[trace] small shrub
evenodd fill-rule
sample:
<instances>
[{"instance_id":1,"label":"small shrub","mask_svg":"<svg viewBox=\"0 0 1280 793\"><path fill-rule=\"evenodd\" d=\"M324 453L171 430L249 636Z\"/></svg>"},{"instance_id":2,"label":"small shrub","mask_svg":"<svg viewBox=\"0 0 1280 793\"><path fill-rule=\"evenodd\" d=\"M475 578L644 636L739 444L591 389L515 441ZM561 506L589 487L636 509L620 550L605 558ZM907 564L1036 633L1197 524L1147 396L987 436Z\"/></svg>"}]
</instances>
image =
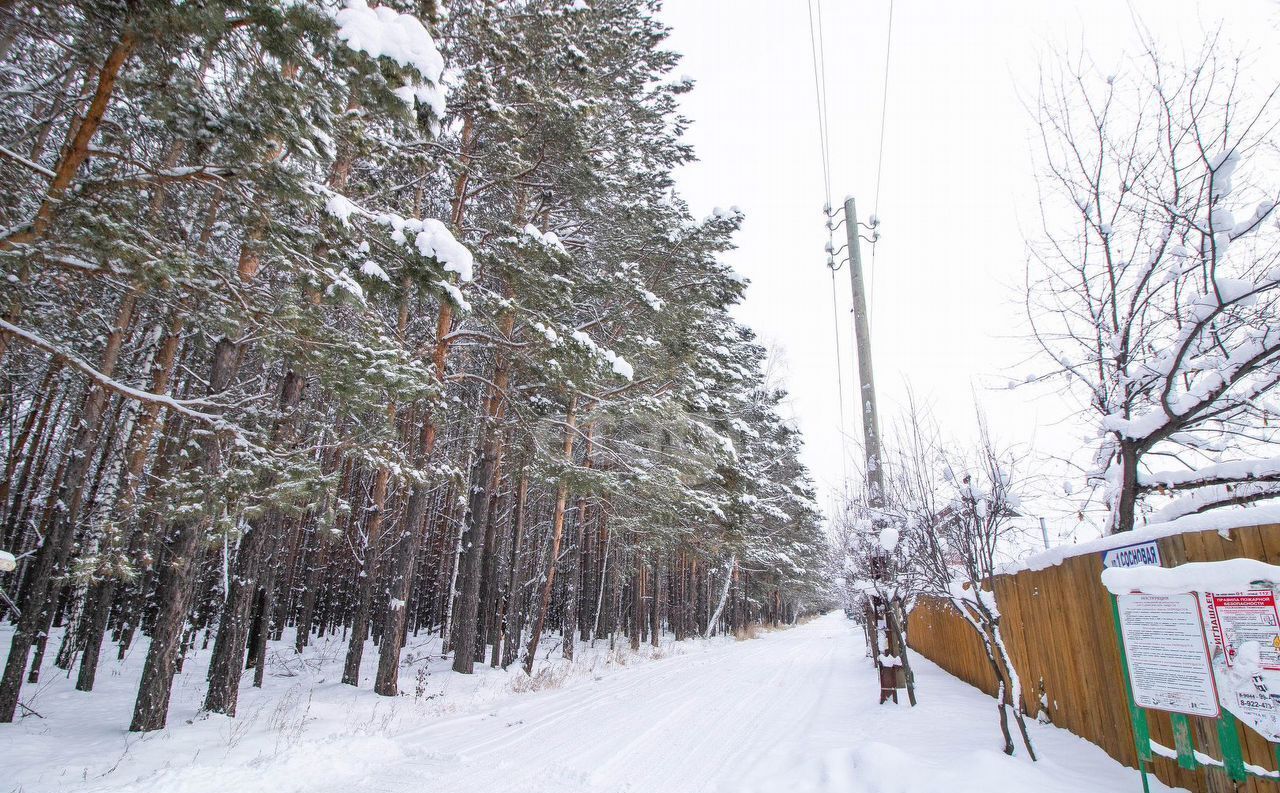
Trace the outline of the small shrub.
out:
<instances>
[{"instance_id":1,"label":"small shrub","mask_svg":"<svg viewBox=\"0 0 1280 793\"><path fill-rule=\"evenodd\" d=\"M562 687L566 680L569 670L569 666L551 666L540 669L532 675L516 675L511 682L511 691L521 693L555 689Z\"/></svg>"},{"instance_id":2,"label":"small shrub","mask_svg":"<svg viewBox=\"0 0 1280 793\"><path fill-rule=\"evenodd\" d=\"M761 632L761 624L753 622L740 627L735 630L734 636L737 641L743 641L758 638Z\"/></svg>"}]
</instances>

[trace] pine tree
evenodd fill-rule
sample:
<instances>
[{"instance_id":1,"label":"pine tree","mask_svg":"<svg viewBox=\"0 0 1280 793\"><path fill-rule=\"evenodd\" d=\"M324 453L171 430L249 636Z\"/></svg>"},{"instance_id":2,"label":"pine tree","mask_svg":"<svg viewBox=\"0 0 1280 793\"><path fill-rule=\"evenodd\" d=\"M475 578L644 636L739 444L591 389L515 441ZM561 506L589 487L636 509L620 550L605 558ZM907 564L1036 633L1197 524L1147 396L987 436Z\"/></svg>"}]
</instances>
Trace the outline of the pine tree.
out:
<instances>
[{"instance_id":1,"label":"pine tree","mask_svg":"<svg viewBox=\"0 0 1280 793\"><path fill-rule=\"evenodd\" d=\"M566 656L578 641L629 635L634 643L790 619L822 600L826 547L795 433L779 417L780 392L764 375L765 352L730 315L746 284L721 262L743 217L734 210L695 220L673 188L672 170L691 159L676 102L691 83L669 77L677 62L649 0L517 3L457 0L445 16L431 3L209 1L205 4L31 2L21 19L0 9L3 200L0 436L5 452L0 518L5 547L27 555L15 579L23 609L0 690L0 716L13 717L25 673L38 674L52 624L70 623L56 657L90 691L109 636L124 650L141 634L147 655L131 726L140 732L165 726L170 688L201 633L214 637L205 709L234 716L245 669L259 686L269 669L267 646L291 626L296 651L333 630L348 632L344 682L363 684L370 638L378 642L376 693L397 696L403 644L410 633L439 632L463 674L479 663L536 665L546 635L559 630ZM388 24L411 36L381 36Z\"/></svg>"}]
</instances>

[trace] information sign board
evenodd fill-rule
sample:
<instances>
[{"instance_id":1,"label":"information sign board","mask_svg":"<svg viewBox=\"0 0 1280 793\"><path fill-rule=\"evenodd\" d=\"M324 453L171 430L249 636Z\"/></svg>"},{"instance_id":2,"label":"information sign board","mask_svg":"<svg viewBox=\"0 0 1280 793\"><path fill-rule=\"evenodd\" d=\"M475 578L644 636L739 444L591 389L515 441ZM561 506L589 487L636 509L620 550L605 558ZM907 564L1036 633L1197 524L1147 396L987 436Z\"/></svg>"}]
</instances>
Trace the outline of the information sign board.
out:
<instances>
[{"instance_id":1,"label":"information sign board","mask_svg":"<svg viewBox=\"0 0 1280 793\"><path fill-rule=\"evenodd\" d=\"M1117 596L1119 617L1134 700L1140 707L1193 715L1217 717L1220 710L1200 615L1195 596L1189 594L1169 595L1130 594Z\"/></svg>"}]
</instances>

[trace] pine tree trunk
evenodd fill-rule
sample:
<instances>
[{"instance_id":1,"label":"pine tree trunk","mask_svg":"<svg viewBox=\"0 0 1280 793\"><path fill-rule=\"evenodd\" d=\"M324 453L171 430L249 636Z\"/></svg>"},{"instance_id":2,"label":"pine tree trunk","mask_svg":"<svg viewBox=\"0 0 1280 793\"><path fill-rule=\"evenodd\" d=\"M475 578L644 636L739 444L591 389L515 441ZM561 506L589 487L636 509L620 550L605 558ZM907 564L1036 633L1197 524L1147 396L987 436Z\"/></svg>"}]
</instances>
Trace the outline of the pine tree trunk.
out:
<instances>
[{"instance_id":1,"label":"pine tree trunk","mask_svg":"<svg viewBox=\"0 0 1280 793\"><path fill-rule=\"evenodd\" d=\"M498 668L501 664L508 608L512 602L513 594L510 588L510 582L515 579L515 572L519 557L519 540L515 531L515 508L511 503L518 495L510 482L503 494L499 513L505 516L509 527L501 533L506 540L504 547L495 550L493 569L490 574L493 580L488 639L491 649L489 662L491 667ZM523 463L521 463L516 479L523 477ZM508 567L503 567L504 561Z\"/></svg>"},{"instance_id":2,"label":"pine tree trunk","mask_svg":"<svg viewBox=\"0 0 1280 793\"><path fill-rule=\"evenodd\" d=\"M261 600L256 623L253 643L249 646L250 664L254 670L253 686L259 688L263 685L265 672L267 643L272 633L272 622L275 611L274 601L275 572L270 572L264 576L260 586L260 596Z\"/></svg>"},{"instance_id":3,"label":"pine tree trunk","mask_svg":"<svg viewBox=\"0 0 1280 793\"><path fill-rule=\"evenodd\" d=\"M500 425L506 411L507 390L510 379L510 353L501 347L497 352L493 377L485 403L483 425L485 434L477 472L479 478L474 478L466 516L466 538L463 556L459 567L461 588L455 617L452 641L454 652L453 671L471 675L476 660L483 660L483 646L476 643L484 640L477 627L484 553L491 552L490 512L499 477L502 456L504 433ZM507 310L501 317L499 328L500 338L509 339L514 331L515 313Z\"/></svg>"},{"instance_id":4,"label":"pine tree trunk","mask_svg":"<svg viewBox=\"0 0 1280 793\"><path fill-rule=\"evenodd\" d=\"M407 614L407 606L412 589L414 570L423 530L430 487L417 482L413 487L402 524L403 533L396 547L390 587L391 602L389 606L381 644L378 669L374 689L376 693L385 696L399 695L398 678L400 655L403 647Z\"/></svg>"},{"instance_id":5,"label":"pine tree trunk","mask_svg":"<svg viewBox=\"0 0 1280 793\"><path fill-rule=\"evenodd\" d=\"M77 678L76 689L82 691L91 691L93 687L103 639L117 588L117 581L113 578L108 578L94 584L88 599L85 616L84 652Z\"/></svg>"},{"instance_id":6,"label":"pine tree trunk","mask_svg":"<svg viewBox=\"0 0 1280 793\"><path fill-rule=\"evenodd\" d=\"M578 497L574 516L575 530L575 539L573 551L573 561L565 594L566 610L564 628L565 639L562 644L562 654L564 658L572 660L574 653L574 644L579 622L581 591L583 584L583 568L585 560L584 547L586 536L586 513L585 498ZM588 423L585 434L583 467L587 469L591 468L591 458L593 446L594 423Z\"/></svg>"},{"instance_id":7,"label":"pine tree trunk","mask_svg":"<svg viewBox=\"0 0 1280 793\"><path fill-rule=\"evenodd\" d=\"M633 652L638 651L641 644L644 623L645 585L645 567L643 558L637 554L632 589L632 611L630 645Z\"/></svg>"},{"instance_id":8,"label":"pine tree trunk","mask_svg":"<svg viewBox=\"0 0 1280 793\"><path fill-rule=\"evenodd\" d=\"M68 461L54 501L59 511L36 554L27 578L27 595L22 607L23 613L12 636L9 654L0 684L0 723L11 722L14 718L29 652L45 620L55 575L69 560L84 493L84 486L102 430L102 417L110 394L101 386L89 385L80 412L77 428L69 446ZM99 369L108 377L114 371L139 292L135 287L121 301L113 328L106 341Z\"/></svg>"},{"instance_id":9,"label":"pine tree trunk","mask_svg":"<svg viewBox=\"0 0 1280 793\"><path fill-rule=\"evenodd\" d=\"M599 634L601 618L604 606L604 598L606 590L606 580L609 570L608 563L611 547L611 536L607 528L608 520L607 504L600 509L598 520L599 532L597 542L599 560L596 575L597 596L592 627L587 641L593 645Z\"/></svg>"},{"instance_id":10,"label":"pine tree trunk","mask_svg":"<svg viewBox=\"0 0 1280 793\"><path fill-rule=\"evenodd\" d=\"M134 426L114 510L116 519L122 527L136 524L135 503L149 449L158 423L160 405L154 401L141 404L140 414ZM97 667L112 603L118 589L118 580L111 578L95 584L90 597L91 606L85 608L89 619L84 638L84 651L76 685L77 690L90 691L94 686ZM185 322L176 312L171 319L168 332L152 363L151 393L166 394ZM137 558L131 553L128 558Z\"/></svg>"},{"instance_id":11,"label":"pine tree trunk","mask_svg":"<svg viewBox=\"0 0 1280 793\"><path fill-rule=\"evenodd\" d=\"M652 595L649 606L650 626L650 638L651 646L658 647L660 643L661 623L661 596L662 592L661 561L661 555L656 553L653 565L653 580Z\"/></svg>"},{"instance_id":12,"label":"pine tree trunk","mask_svg":"<svg viewBox=\"0 0 1280 793\"><path fill-rule=\"evenodd\" d=\"M169 544L169 561L160 567L156 597L161 609L151 632L151 641L145 662L130 728L131 732L144 732L165 727L173 677L177 670L181 639L192 595L191 570L200 534L200 522L189 521L174 528Z\"/></svg>"},{"instance_id":13,"label":"pine tree trunk","mask_svg":"<svg viewBox=\"0 0 1280 793\"><path fill-rule=\"evenodd\" d=\"M10 549L18 547L18 540L22 523L20 517L30 500L29 484L33 473L48 460L48 447L52 442L54 434L52 427L58 427L65 398L62 388L56 387L56 381L51 381L40 408L31 440L32 451L24 454L11 499L0 502L0 506L7 506L3 536L4 547ZM26 444L14 449L10 464L16 464ZM61 364L54 362L49 367L50 371L60 370ZM6 475L5 487L9 485L10 475Z\"/></svg>"},{"instance_id":14,"label":"pine tree trunk","mask_svg":"<svg viewBox=\"0 0 1280 793\"><path fill-rule=\"evenodd\" d=\"M117 660L124 660L136 631L142 625L145 615L146 594L152 591L152 581L158 576L148 556L139 579L127 587L120 607L121 623L119 630ZM170 414L165 422L151 475L161 481L167 479L177 467L181 450L186 449L190 443L191 426L175 414ZM140 527L133 532L129 549L129 558L139 558L144 556L144 549L163 544L163 540L155 539L160 522L158 514L152 512L142 513L139 519Z\"/></svg>"},{"instance_id":15,"label":"pine tree trunk","mask_svg":"<svg viewBox=\"0 0 1280 793\"><path fill-rule=\"evenodd\" d=\"M269 568L284 518L278 509L269 509L265 515L251 524L241 540L235 558L235 572L230 581L223 607L209 671L209 683L203 707L208 711L235 716L240 678L245 666L250 613L262 587L259 580ZM305 381L294 367L287 367L278 400L278 416L271 433L272 446L286 445L292 434L293 415L301 399ZM264 491L274 481L271 477L259 484Z\"/></svg>"},{"instance_id":16,"label":"pine tree trunk","mask_svg":"<svg viewBox=\"0 0 1280 793\"><path fill-rule=\"evenodd\" d=\"M308 643L314 620L319 592L322 585L327 559L328 542L321 536L318 528L312 532L311 547L304 556L306 569L300 610L297 618L295 636L295 649L300 655Z\"/></svg>"},{"instance_id":17,"label":"pine tree trunk","mask_svg":"<svg viewBox=\"0 0 1280 793\"><path fill-rule=\"evenodd\" d=\"M47 367L37 391L39 398L32 402L23 419L21 427L12 442L8 458L0 485L0 509L5 509L9 503L11 487L15 479L19 462L31 459L27 449L28 445L34 438L37 442L40 436L37 426L41 427L52 405L56 391L54 387L54 377L62 368L61 361L53 360ZM7 531L4 537L6 549L11 547Z\"/></svg>"},{"instance_id":18,"label":"pine tree trunk","mask_svg":"<svg viewBox=\"0 0 1280 793\"><path fill-rule=\"evenodd\" d=\"M401 530L389 583L389 599L374 688L376 694L395 697L399 693L398 682L400 659L407 627L407 608L413 588L413 580L427 512L429 489L425 483L415 482L411 489L406 512L401 521ZM444 303L437 318L437 329L432 362L437 379L444 383L449 343L448 332L452 322L452 309ZM418 443L417 461L424 466L429 463L434 453L437 432L432 407L428 406L421 417L422 425ZM403 341L408 326L409 312L410 283L407 276L402 282L397 324L397 337ZM414 210L421 211L421 188L415 195ZM455 215L461 210L455 206Z\"/></svg>"},{"instance_id":19,"label":"pine tree trunk","mask_svg":"<svg viewBox=\"0 0 1280 793\"><path fill-rule=\"evenodd\" d=\"M467 512L462 558L459 568L460 585L453 634L454 659L452 668L456 673L471 674L474 669L481 568L491 496L491 485L496 478L501 452L501 431L495 426L490 426L472 478L472 492Z\"/></svg>"},{"instance_id":20,"label":"pine tree trunk","mask_svg":"<svg viewBox=\"0 0 1280 793\"><path fill-rule=\"evenodd\" d=\"M477 663L484 663L486 647L493 644L495 656L498 651L496 645L500 643L497 614L501 588L499 583L500 563L503 553L504 538L498 536L499 523L507 505L507 491L500 469L500 465L491 486L495 494L491 495L486 533L484 559L482 565L481 584L479 602L478 627L475 645Z\"/></svg>"},{"instance_id":21,"label":"pine tree trunk","mask_svg":"<svg viewBox=\"0 0 1280 793\"><path fill-rule=\"evenodd\" d=\"M450 528L447 545L443 548L442 561L447 559L447 564L441 564L442 580L440 634L443 641L443 651L448 654L453 648L452 642L454 637L453 628L456 616L459 573L463 557L463 537L466 531L465 512L469 500L460 498L458 493L452 492L447 508L448 516L443 523ZM465 465L469 472L474 464L475 451L471 448L467 454ZM456 534L452 530L453 525L457 526ZM464 514L457 514L460 509Z\"/></svg>"},{"instance_id":22,"label":"pine tree trunk","mask_svg":"<svg viewBox=\"0 0 1280 793\"><path fill-rule=\"evenodd\" d=\"M185 519L178 522L170 533L168 561L160 569L156 597L158 609L130 729L135 732L160 729L165 725L172 681L177 665L177 657L192 594L192 566L207 519ZM227 388L238 366L238 345L224 337L217 342L210 368L208 395L215 396ZM212 480L222 467L218 437L207 428L198 436L199 462L203 475ZM206 511L212 511L215 505L206 503Z\"/></svg>"},{"instance_id":23,"label":"pine tree trunk","mask_svg":"<svg viewBox=\"0 0 1280 793\"><path fill-rule=\"evenodd\" d=\"M365 642L368 638L374 588L376 583L378 556L380 552L381 527L383 522L386 496L388 487L389 469L382 465L375 475L370 512L365 528L366 541L363 558L360 562L355 607L351 622L352 627L343 672L342 683L358 687Z\"/></svg>"},{"instance_id":24,"label":"pine tree trunk","mask_svg":"<svg viewBox=\"0 0 1280 793\"><path fill-rule=\"evenodd\" d=\"M525 673L531 675L536 656L537 647L543 630L550 605L552 589L554 584L563 533L565 512L568 493L568 483L562 478L557 487L557 494L552 523L552 542L546 577L543 586L536 618L530 638L524 664ZM566 417L566 425L563 449L563 460L565 465L572 464L574 443L576 438L576 397L570 399Z\"/></svg>"},{"instance_id":25,"label":"pine tree trunk","mask_svg":"<svg viewBox=\"0 0 1280 793\"><path fill-rule=\"evenodd\" d=\"M527 502L528 480L523 464L519 474L515 508L510 573L506 611L504 617L504 648L500 665L505 669L515 662L519 651L528 599L525 594L526 588L522 582L520 558L525 532L525 515Z\"/></svg>"}]
</instances>

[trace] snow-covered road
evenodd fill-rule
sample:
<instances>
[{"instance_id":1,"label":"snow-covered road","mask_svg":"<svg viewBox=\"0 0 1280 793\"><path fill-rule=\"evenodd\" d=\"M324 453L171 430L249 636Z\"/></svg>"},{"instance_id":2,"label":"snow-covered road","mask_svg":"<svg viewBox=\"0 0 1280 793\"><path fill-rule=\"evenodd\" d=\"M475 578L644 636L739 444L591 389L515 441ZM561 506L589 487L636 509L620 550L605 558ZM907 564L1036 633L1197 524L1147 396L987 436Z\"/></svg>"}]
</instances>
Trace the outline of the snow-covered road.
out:
<instances>
[{"instance_id":1,"label":"snow-covered road","mask_svg":"<svg viewBox=\"0 0 1280 793\"><path fill-rule=\"evenodd\" d=\"M920 665L920 707L877 705L877 680L864 657L862 634L838 612L801 626L705 654L673 657L565 690L518 697L485 713L446 719L402 734L398 740L407 753L401 762L371 772L361 789L372 791L505 791L512 793L631 791L678 793L709 791L787 791L797 793L936 793L940 791L1131 791L1139 788L1136 774L1115 764L1097 748L1054 728L1036 730L1046 759L1038 765L1000 755L993 702L924 661Z\"/></svg>"},{"instance_id":2,"label":"snow-covered road","mask_svg":"<svg viewBox=\"0 0 1280 793\"><path fill-rule=\"evenodd\" d=\"M740 789L739 780L751 778L769 756L795 748L839 745L841 724L848 724L862 688L850 679L872 677L859 651L855 656L849 628L843 616L834 616L712 653L669 658L567 690L522 697L484 714L444 720L406 734L403 739L430 751L431 757L394 768L391 774L371 778L371 790L413 790L429 780L447 790L502 790L518 793L549 790L551 778L557 790L703 791Z\"/></svg>"},{"instance_id":3,"label":"snow-covered road","mask_svg":"<svg viewBox=\"0 0 1280 793\"><path fill-rule=\"evenodd\" d=\"M655 658L582 645L578 662L549 666L563 671L559 686L529 693L523 672L480 668L474 676L453 675L430 641L410 647L416 658L402 683L410 695L392 700L336 683L343 643L335 636L297 657L285 641L269 659L272 666L264 689L243 688L240 715L234 719L198 713L208 652L195 650L175 689L169 729L141 736L125 732L141 656L108 662L100 690L85 695L54 667L25 696L43 715L0 727L0 752L11 770L6 789L31 793L62 791L190 793L571 793L1069 793L1129 793L1141 789L1135 772L1120 766L1091 744L1055 728L1032 724L1041 763L1001 755L994 701L917 657L919 707L877 705L878 685L857 626L836 613L753 640L665 643Z\"/></svg>"}]
</instances>

